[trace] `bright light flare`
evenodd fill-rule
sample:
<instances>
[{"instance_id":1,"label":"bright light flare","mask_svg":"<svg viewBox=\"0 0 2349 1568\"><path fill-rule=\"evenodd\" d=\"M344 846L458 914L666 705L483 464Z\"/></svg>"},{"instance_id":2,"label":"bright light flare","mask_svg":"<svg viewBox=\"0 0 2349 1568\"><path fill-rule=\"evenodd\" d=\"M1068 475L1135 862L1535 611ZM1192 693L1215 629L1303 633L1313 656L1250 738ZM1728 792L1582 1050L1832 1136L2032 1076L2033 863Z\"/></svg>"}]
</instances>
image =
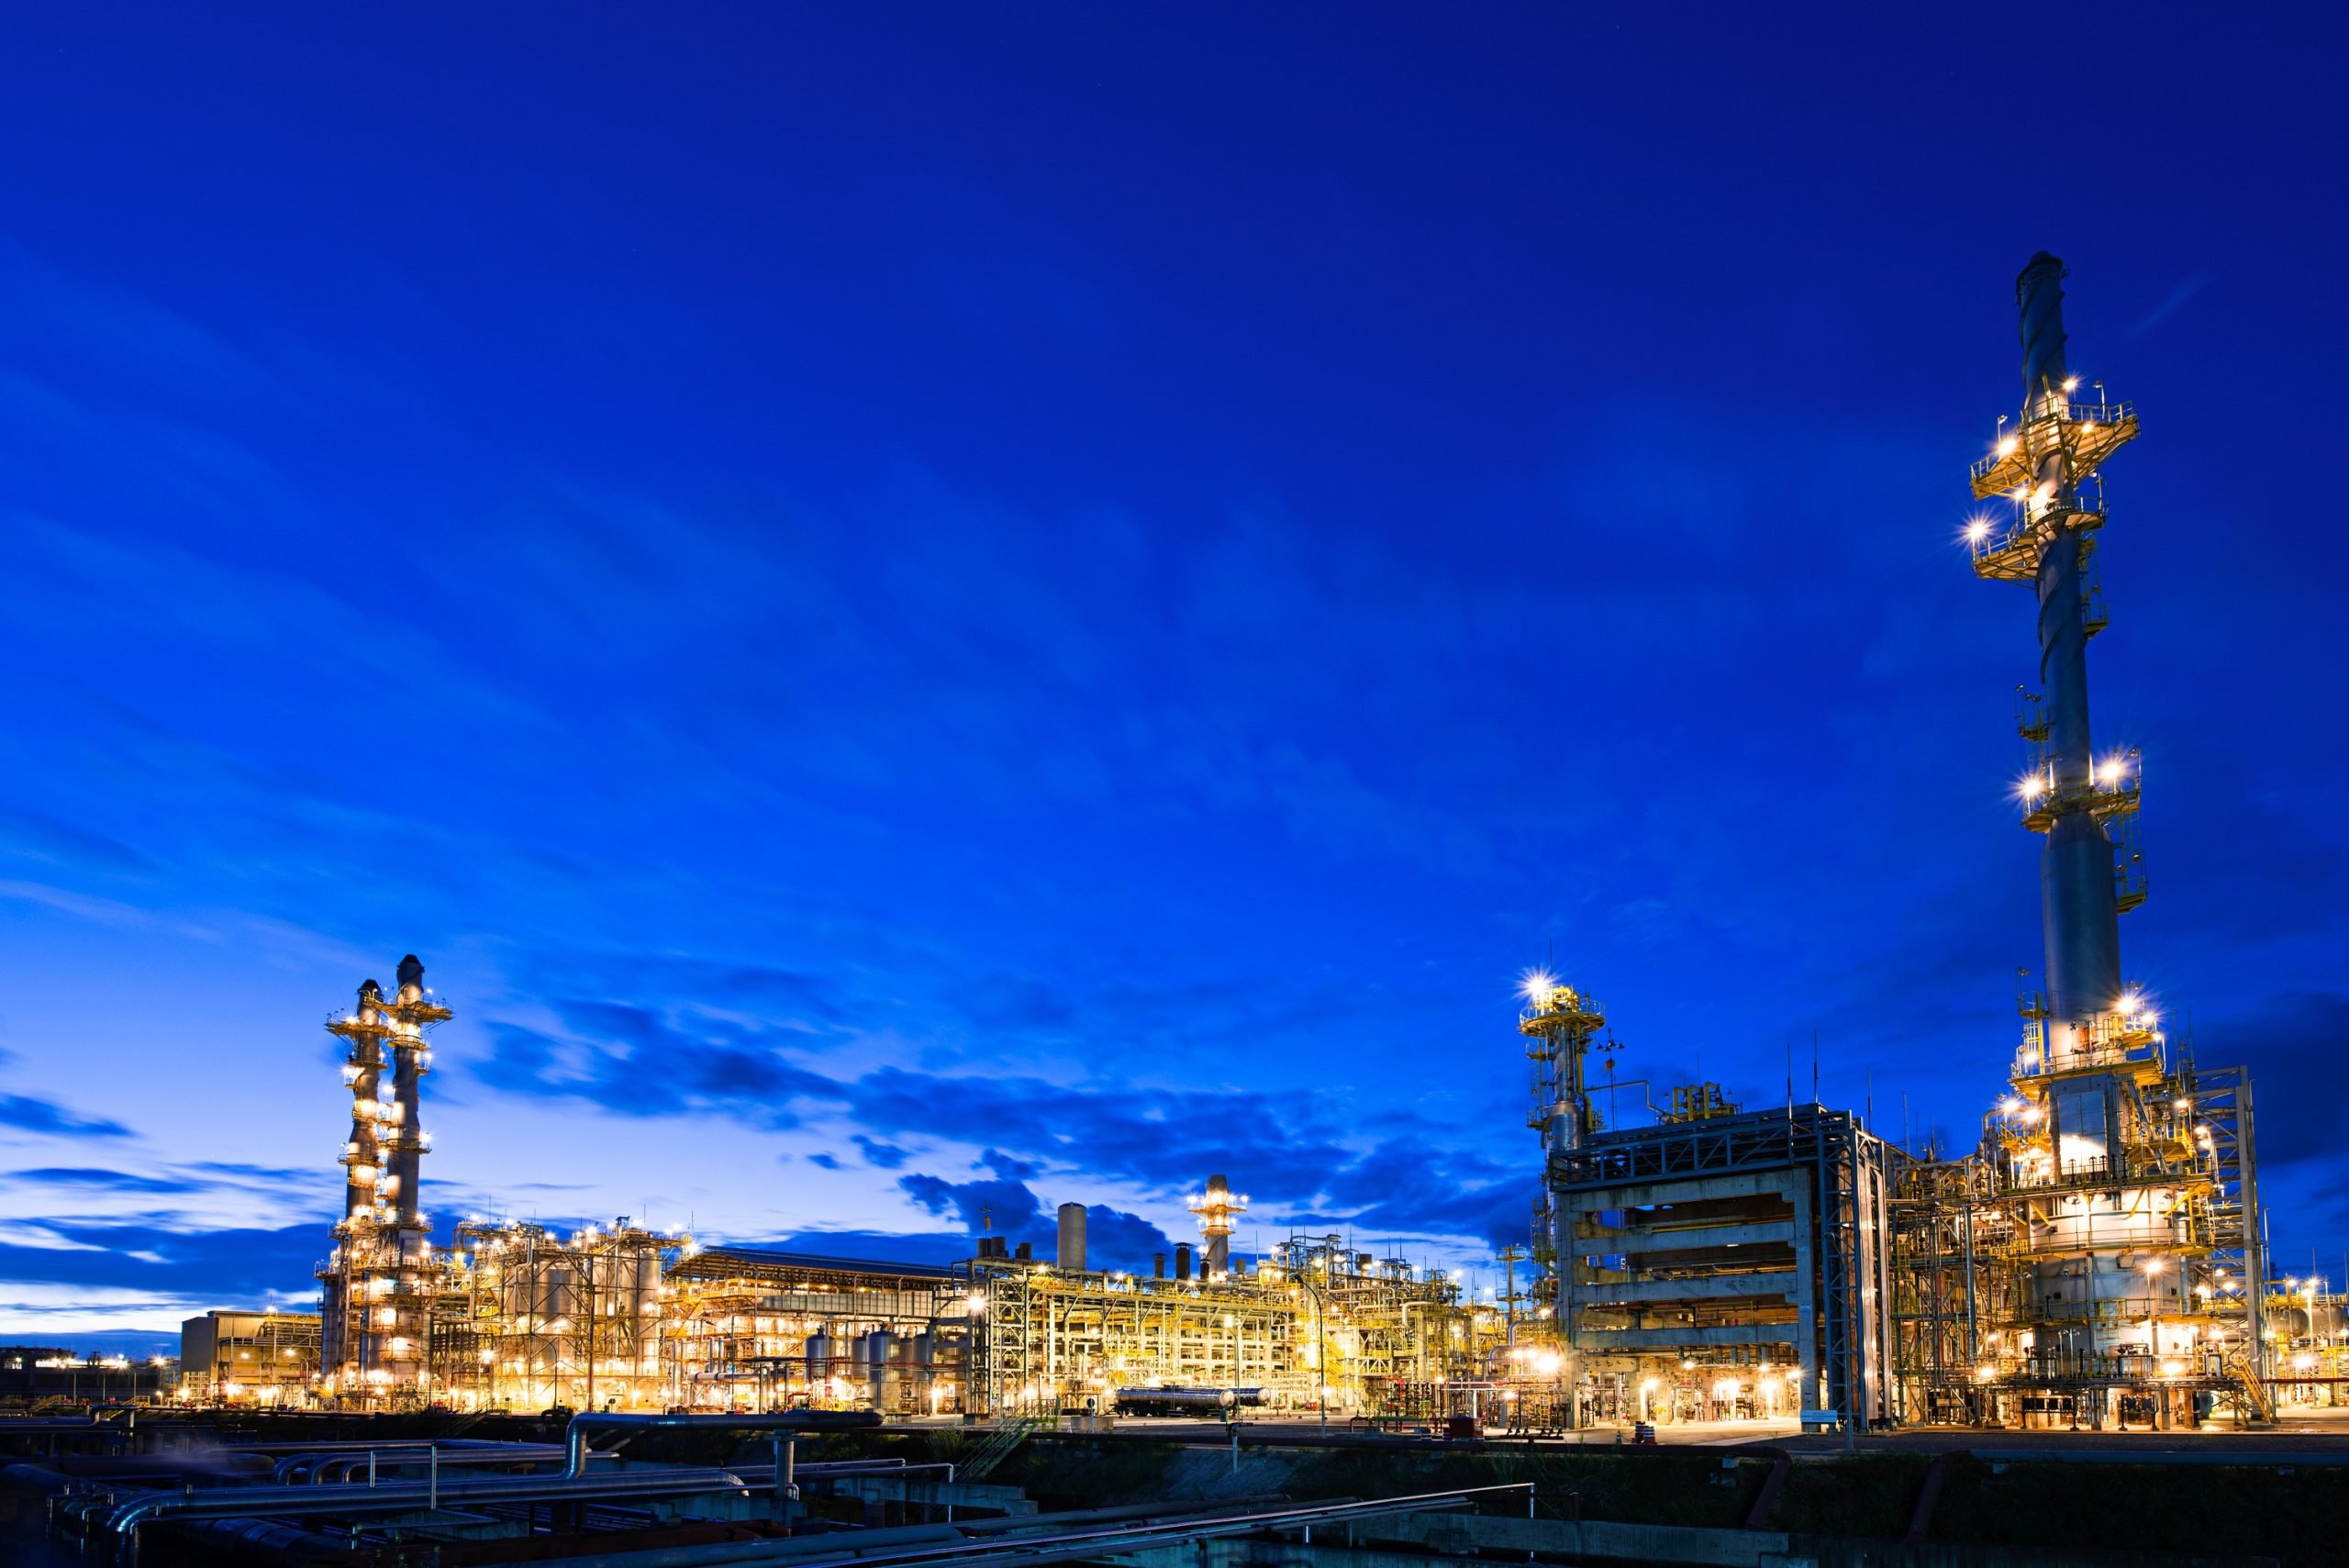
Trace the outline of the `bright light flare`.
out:
<instances>
[{"instance_id":1,"label":"bright light flare","mask_svg":"<svg viewBox=\"0 0 2349 1568\"><path fill-rule=\"evenodd\" d=\"M1968 543L1978 546L1987 540L1991 531L1991 523L1987 517L1977 515L1968 519L1963 531L1964 537Z\"/></svg>"},{"instance_id":2,"label":"bright light flare","mask_svg":"<svg viewBox=\"0 0 2349 1568\"><path fill-rule=\"evenodd\" d=\"M2076 391L2079 385L2079 378L2075 375L2065 380L2062 384L2062 390L2068 394Z\"/></svg>"},{"instance_id":3,"label":"bright light flare","mask_svg":"<svg viewBox=\"0 0 2349 1568\"><path fill-rule=\"evenodd\" d=\"M2013 455L2019 448L2019 439L2013 436L2009 436L1999 441L1995 449L1998 457L2003 458Z\"/></svg>"},{"instance_id":4,"label":"bright light flare","mask_svg":"<svg viewBox=\"0 0 2349 1568\"><path fill-rule=\"evenodd\" d=\"M1546 1006L1559 986L1557 977L1542 968L1531 968L1520 976L1520 994L1529 1001L1537 1006Z\"/></svg>"}]
</instances>

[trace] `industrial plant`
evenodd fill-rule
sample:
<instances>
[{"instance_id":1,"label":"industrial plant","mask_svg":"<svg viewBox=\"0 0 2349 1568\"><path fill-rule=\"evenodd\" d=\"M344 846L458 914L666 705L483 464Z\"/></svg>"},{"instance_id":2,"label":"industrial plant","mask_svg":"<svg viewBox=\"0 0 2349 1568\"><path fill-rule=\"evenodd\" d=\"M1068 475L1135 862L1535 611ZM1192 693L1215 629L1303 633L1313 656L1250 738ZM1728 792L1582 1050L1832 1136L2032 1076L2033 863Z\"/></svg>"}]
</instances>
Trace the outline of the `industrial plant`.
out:
<instances>
[{"instance_id":1,"label":"industrial plant","mask_svg":"<svg viewBox=\"0 0 2349 1568\"><path fill-rule=\"evenodd\" d=\"M1507 1284L1479 1301L1459 1275L1300 1226L1252 1256L1237 1251L1247 1172L1208 1173L1184 1201L1197 1235L1143 1259L1092 1255L1085 1205L1062 1203L1049 1242L981 1231L944 1263L710 1244L623 1216L565 1227L473 1214L441 1224L425 1207L431 1038L454 1014L412 953L328 1017L351 1099L316 1313L217 1309L185 1323L177 1373L33 1351L0 1357L0 1399L32 1395L36 1413L0 1420L0 1446L28 1459L0 1473L0 1503L30 1495L46 1531L125 1562L157 1536L205 1562L907 1564L968 1561L1351 1564L1487 1556L1580 1562L2218 1564L2277 1560L2174 1553L2159 1507L2115 1507L2087 1554L2014 1543L1949 1556L1927 1534L1949 1475L1975 1488L1969 1541L2006 1539L1982 1511L2070 1507L2070 1476L1990 1479L2048 1458L2137 1463L2067 1436L2120 1429L2225 1434L2277 1424L2278 1405L2334 1404L2349 1375L2343 1299L2314 1276L2268 1277L2247 1070L2202 1064L2122 964L2119 917L2144 903L2137 754L2093 740L2087 647L2109 620L2097 583L2105 463L2139 434L2137 411L2067 368L2060 262L2039 254L2017 280L2023 398L1969 475L1977 512L1963 532L1977 576L2033 590L2041 689L2022 693L2017 817L2042 841L2043 979L2018 998L2020 1037L1984 1043L1987 1111L1971 1150L1897 1142L1818 1095L1751 1106L1715 1084L1619 1078L1608 1007L1554 973L1528 972L1499 1073L1530 1062L1528 1235L1495 1256ZM1920 1460L1905 1540L1853 1533L1887 1473L1842 1461L1862 1437ZM1661 1473L1653 1443L1683 1464L1638 1524L1585 1518L1586 1497L1628 1508L1627 1476ZM1833 1535L1769 1529L1797 1457L1815 1466L1795 1516L1832 1494ZM2258 1528L2330 1553L2338 1529L2275 1508ZM140 1404L119 1421L80 1395L111 1376ZM2057 1431L2034 1449L1970 1449L1986 1429ZM1455 1464L1497 1438L1507 1457L1470 1482ZM1731 1445L1722 1458L1659 1444L1658 1435Z\"/></svg>"},{"instance_id":2,"label":"industrial plant","mask_svg":"<svg viewBox=\"0 0 2349 1568\"><path fill-rule=\"evenodd\" d=\"M2023 402L1969 474L1979 512L1965 534L1977 576L2033 590L2043 690L2022 695L2020 820L2041 838L2045 984L2023 995L2003 1088L1971 1151L1913 1151L1881 1138L1859 1113L1807 1101L1743 1107L1711 1083L1669 1088L1592 1077L1591 1056L1612 1049L1601 1004L1544 972L1528 976L1517 1030L1533 1069L1531 1118L1542 1162L1529 1248L1506 1251L1507 1295L1478 1304L1445 1272L1355 1249L1343 1235L1294 1234L1253 1259L1230 1247L1246 1199L1219 1173L1187 1200L1200 1237L1141 1268L1101 1267L1088 1255L1084 1206L1062 1205L1052 1257L982 1234L964 1261L943 1265L707 1246L619 1218L571 1229L468 1217L441 1245L421 1201L429 1031L451 1017L406 956L388 998L372 979L327 1027L347 1044L342 1211L318 1273L322 1311L314 1325L279 1314L247 1337L267 1359L250 1376L220 1372L221 1315L190 1324L190 1396L360 1409L871 1410L888 1418L1112 1418L1117 1415L1311 1412L1345 1418L1456 1418L1527 1432L1636 1423L1784 1419L1842 1431L1923 1423L2081 1429L2263 1419L2279 1371L2264 1324L2250 1078L2174 1044L2121 962L2118 917L2144 902L2136 755L2093 743L2087 647L2108 619L2094 570L2106 520L2101 469L2140 429L2133 405L2083 392L2065 362L2060 263L2043 253L2018 280ZM1600 1105L1635 1088L1653 1118L1610 1126Z\"/></svg>"},{"instance_id":3,"label":"industrial plant","mask_svg":"<svg viewBox=\"0 0 2349 1568\"><path fill-rule=\"evenodd\" d=\"M2087 646L2108 619L2095 569L2107 522L2102 469L2140 433L2136 409L2068 370L2060 262L2042 253L2017 280L2023 398L1968 475L1978 511L1963 533L1977 577L2032 592L2041 689L2021 694L2018 817L2040 840L2044 978L2021 997L2019 1038L1983 1051L1983 1078L2004 1077L1972 1150L1904 1147L1877 1134L1864 1114L1808 1099L1740 1106L1719 1086L1616 1080L1607 1008L1575 984L1531 973L1514 1028L1530 1066L1538 1171L1526 1243L1500 1254L1508 1289L1479 1302L1453 1273L1297 1229L1252 1257L1232 1248L1250 1200L1219 1172L1186 1198L1198 1236L1149 1260L1090 1256L1083 1205L1063 1204L1049 1258L987 1233L950 1263L711 1246L621 1217L567 1228L472 1215L443 1227L424 1207L431 1035L453 1015L413 954L329 1017L350 1098L339 1214L317 1267L318 1313L213 1311L186 1324L178 1392L184 1402L341 1410L871 1411L890 1418L1095 1419L1181 1413L1407 1422L1463 1418L1511 1432L1773 1419L1843 1432L1913 1425L2182 1429L2268 1419L2276 1388L2311 1387L2336 1369L2314 1279L2275 1296L2285 1329L2270 1334L2248 1073L2197 1062L2122 965L2119 917L2144 903L2137 755L2093 740Z\"/></svg>"}]
</instances>

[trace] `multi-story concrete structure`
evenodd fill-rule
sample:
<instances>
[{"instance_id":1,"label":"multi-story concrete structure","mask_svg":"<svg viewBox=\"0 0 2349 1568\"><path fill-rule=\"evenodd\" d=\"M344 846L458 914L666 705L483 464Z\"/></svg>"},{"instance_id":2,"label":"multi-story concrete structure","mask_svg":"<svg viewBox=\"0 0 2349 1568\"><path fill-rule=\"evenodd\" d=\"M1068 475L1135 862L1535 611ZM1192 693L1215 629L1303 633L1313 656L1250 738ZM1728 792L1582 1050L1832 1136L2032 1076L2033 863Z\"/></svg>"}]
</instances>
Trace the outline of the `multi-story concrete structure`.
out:
<instances>
[{"instance_id":1,"label":"multi-story concrete structure","mask_svg":"<svg viewBox=\"0 0 2349 1568\"><path fill-rule=\"evenodd\" d=\"M201 1402L298 1406L309 1403L320 1367L321 1319L319 1314L215 1309L183 1321L178 1392L182 1398Z\"/></svg>"}]
</instances>

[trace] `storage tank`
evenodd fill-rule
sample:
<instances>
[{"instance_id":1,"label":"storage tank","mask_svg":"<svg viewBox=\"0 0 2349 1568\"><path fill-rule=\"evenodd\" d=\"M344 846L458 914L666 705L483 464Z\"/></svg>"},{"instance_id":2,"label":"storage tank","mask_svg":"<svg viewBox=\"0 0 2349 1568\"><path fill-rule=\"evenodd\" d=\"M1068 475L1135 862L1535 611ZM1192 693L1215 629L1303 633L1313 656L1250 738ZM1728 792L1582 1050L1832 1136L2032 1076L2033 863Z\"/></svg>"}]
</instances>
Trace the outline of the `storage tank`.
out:
<instances>
[{"instance_id":1,"label":"storage tank","mask_svg":"<svg viewBox=\"0 0 2349 1568\"><path fill-rule=\"evenodd\" d=\"M1059 1206L1057 1213L1057 1268L1068 1272L1084 1272L1086 1267L1087 1237L1086 1232L1086 1210L1084 1205L1069 1201Z\"/></svg>"},{"instance_id":2,"label":"storage tank","mask_svg":"<svg viewBox=\"0 0 2349 1568\"><path fill-rule=\"evenodd\" d=\"M1174 1278L1178 1281L1188 1281L1192 1276L1192 1248L1188 1242L1175 1243L1174 1251Z\"/></svg>"},{"instance_id":3,"label":"storage tank","mask_svg":"<svg viewBox=\"0 0 2349 1568\"><path fill-rule=\"evenodd\" d=\"M633 1313L640 1320L659 1318L662 1296L661 1258L656 1251L647 1249L636 1259Z\"/></svg>"},{"instance_id":4,"label":"storage tank","mask_svg":"<svg viewBox=\"0 0 2349 1568\"><path fill-rule=\"evenodd\" d=\"M895 1361L899 1349L896 1336L886 1329L879 1329L863 1337L866 1374L866 1395L875 1409L885 1413L896 1410L903 1367Z\"/></svg>"},{"instance_id":5,"label":"storage tank","mask_svg":"<svg viewBox=\"0 0 2349 1568\"><path fill-rule=\"evenodd\" d=\"M558 1262L545 1268L541 1277L540 1313L543 1326L551 1327L571 1317L576 1305L573 1279L573 1270Z\"/></svg>"}]
</instances>

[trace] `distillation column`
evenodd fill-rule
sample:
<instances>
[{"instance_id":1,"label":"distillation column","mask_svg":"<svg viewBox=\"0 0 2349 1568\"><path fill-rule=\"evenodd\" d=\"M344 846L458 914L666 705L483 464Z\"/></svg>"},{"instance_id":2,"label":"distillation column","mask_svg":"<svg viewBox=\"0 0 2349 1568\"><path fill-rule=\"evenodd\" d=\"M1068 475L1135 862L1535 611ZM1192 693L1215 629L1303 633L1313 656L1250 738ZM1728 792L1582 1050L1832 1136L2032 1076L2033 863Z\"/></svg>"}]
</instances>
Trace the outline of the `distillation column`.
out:
<instances>
[{"instance_id":1,"label":"distillation column","mask_svg":"<svg viewBox=\"0 0 2349 1568\"><path fill-rule=\"evenodd\" d=\"M329 1028L347 1040L348 1051L342 1076L352 1095L351 1122L340 1162L346 1167L345 1211L334 1230L335 1249L323 1272L321 1370L337 1383L362 1382L377 1362L364 1284L377 1246L378 1191L384 1160L378 1140L381 1070L384 1063L381 1042L390 1030L378 982L369 978L359 986L354 1011Z\"/></svg>"},{"instance_id":2,"label":"distillation column","mask_svg":"<svg viewBox=\"0 0 2349 1568\"><path fill-rule=\"evenodd\" d=\"M2044 712L2049 825L2043 852L2042 883L2050 1046L2059 1062L2080 1051L2091 1019L2116 1007L2122 992L2113 847L2094 806L2098 780L2091 740L2087 666L2088 530L2101 516L2082 508L2075 446L2058 438L2027 441L2035 465L2023 506L2043 533L2035 584ZM2058 433L2073 423L2069 400L2077 384L2065 367L2061 262L2042 251L2023 269L2017 284L2025 397L2022 430Z\"/></svg>"},{"instance_id":3,"label":"distillation column","mask_svg":"<svg viewBox=\"0 0 2349 1568\"><path fill-rule=\"evenodd\" d=\"M351 1133L340 1157L347 1169L344 1218L335 1227L335 1249L322 1270L322 1364L331 1392L360 1401L395 1399L419 1392L425 1377L425 1316L433 1284L429 1219L419 1209L420 1156L429 1145L420 1121L420 1080L431 1064L423 1031L452 1016L422 985L424 968L413 953L400 961L395 998L387 1003L374 980L362 984L354 1011L327 1025L349 1046L343 1075L352 1095ZM391 1096L383 1097L383 1072L391 1069Z\"/></svg>"},{"instance_id":4,"label":"distillation column","mask_svg":"<svg viewBox=\"0 0 2349 1568\"><path fill-rule=\"evenodd\" d=\"M2128 1397L2190 1420L2194 1397L2227 1386L2228 1303L2259 1275L2249 1143L2249 1088L2239 1070L2198 1073L2191 1062L2171 1062L2154 1007L2123 979L2117 917L2144 899L2131 833L2141 791L2134 752L2095 753L2090 723L2086 644L2105 621L2093 576L2094 553L2106 518L2100 465L2139 432L2131 404L2083 400L2065 360L2061 261L2042 251L2016 282L2024 397L2021 416L1970 473L1975 498L2012 507L2006 526L1977 515L1965 529L1978 576L2032 585L2043 694L2025 697L2021 733L2039 749L2019 788L2024 825L2047 836L2041 858L2045 992L2023 1002L2028 1025L2008 1096L1986 1129L1999 1247L2020 1266L2012 1329L1976 1374L1984 1384L2068 1393L2078 1419L2099 1427ZM2249 1281L2236 1280L2218 1259L2239 1252ZM2256 1347L2256 1303L2245 1335Z\"/></svg>"},{"instance_id":5,"label":"distillation column","mask_svg":"<svg viewBox=\"0 0 2349 1568\"><path fill-rule=\"evenodd\" d=\"M421 1035L418 1011L425 1006L424 966L410 953L398 964L396 1003L398 1018L393 1036L393 1092L387 1143L390 1153L385 1188L393 1207L392 1224L400 1237L399 1256L404 1273L421 1267L426 1231L419 1207L419 1166L426 1140L420 1121L420 1079L429 1069L429 1055Z\"/></svg>"}]
</instances>

